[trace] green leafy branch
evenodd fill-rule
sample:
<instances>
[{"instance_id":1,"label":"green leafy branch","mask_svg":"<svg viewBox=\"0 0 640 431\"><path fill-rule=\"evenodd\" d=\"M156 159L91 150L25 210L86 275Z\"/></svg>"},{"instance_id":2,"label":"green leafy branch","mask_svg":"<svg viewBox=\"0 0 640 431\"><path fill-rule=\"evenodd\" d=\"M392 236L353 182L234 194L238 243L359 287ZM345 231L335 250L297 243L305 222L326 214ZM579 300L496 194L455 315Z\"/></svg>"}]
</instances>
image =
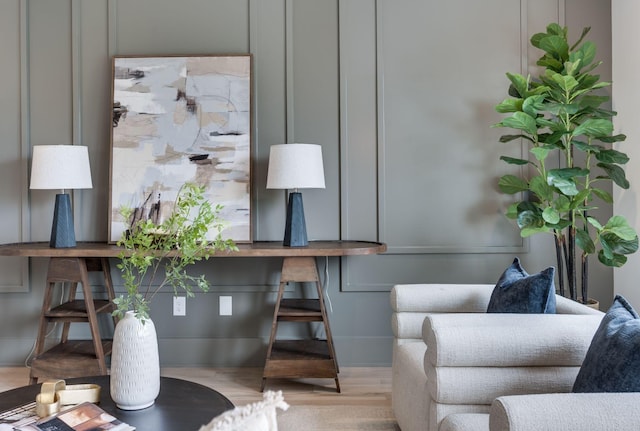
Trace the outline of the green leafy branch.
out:
<instances>
[{"instance_id":1,"label":"green leafy branch","mask_svg":"<svg viewBox=\"0 0 640 431\"><path fill-rule=\"evenodd\" d=\"M528 143L530 156L524 159L502 156L501 161L521 167L522 176L508 174L501 177L497 185L504 194L523 194L523 199L510 205L506 216L515 220L523 238L546 231L554 234L560 281L560 293L564 294L562 264L566 264L570 295L577 300L575 270L576 266L575 247L581 248L583 297L586 301L587 269L586 263L589 255L597 253L599 261L608 266L621 266L627 261L626 255L638 251L638 236L622 216L614 216L603 225L588 213L597 208L597 200L611 205L613 196L599 185L605 182L612 182L624 189L630 188L623 167L629 160L626 154L612 148L612 144L624 141L627 136L613 133L612 118L616 113L601 106L610 99L600 91L612 84L607 81L600 81L600 76L592 73L602 62L595 61L596 47L591 41L583 41L590 28L585 28L576 44L569 45L567 28L553 23L547 26L546 33L537 33L531 39L531 45L545 52L536 64L544 69L536 79L516 73L506 73L510 83L508 97L496 106L496 111L508 115L494 126L514 129L517 133L504 135L499 140L504 143L515 141Z\"/></svg>"},{"instance_id":2,"label":"green leafy branch","mask_svg":"<svg viewBox=\"0 0 640 431\"><path fill-rule=\"evenodd\" d=\"M149 319L149 303L164 286L171 286L175 295L182 291L189 297L194 297L194 287L204 292L209 291L210 285L204 275L192 276L187 271L187 267L201 260L207 259L217 251L238 250L232 239L223 239L221 234L224 224L219 215L222 209L220 205L213 206L204 196L205 187L192 183L186 183L179 191L172 213L164 222L157 224L148 219L139 221L123 234L117 244L124 249L119 255L120 261L117 266L121 272L127 295L122 295L115 299L116 309L113 314L121 318L127 310L133 310L136 316L143 321ZM131 220L132 212L131 208L123 208L121 212L126 219ZM216 231L218 235L211 241L206 238L210 230Z\"/></svg>"}]
</instances>

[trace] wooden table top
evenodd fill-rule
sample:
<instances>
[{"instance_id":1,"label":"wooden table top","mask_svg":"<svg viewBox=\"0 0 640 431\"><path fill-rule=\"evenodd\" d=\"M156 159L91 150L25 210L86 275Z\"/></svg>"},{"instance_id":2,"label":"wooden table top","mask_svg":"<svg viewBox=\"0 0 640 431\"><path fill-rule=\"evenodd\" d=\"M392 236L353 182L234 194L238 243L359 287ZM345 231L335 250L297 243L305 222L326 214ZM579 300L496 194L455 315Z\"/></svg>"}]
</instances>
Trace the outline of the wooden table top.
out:
<instances>
[{"instance_id":1,"label":"wooden table top","mask_svg":"<svg viewBox=\"0 0 640 431\"><path fill-rule=\"evenodd\" d=\"M381 253L386 251L386 244L377 242L359 241L310 241L307 247L291 247L285 246L279 241L257 241L250 243L243 243L237 244L239 250L217 252L211 257L299 257L368 255ZM103 242L78 242L76 247L70 248L51 248L48 242L25 242L25 243L0 244L0 256L39 257L118 257L124 249L116 245Z\"/></svg>"}]
</instances>

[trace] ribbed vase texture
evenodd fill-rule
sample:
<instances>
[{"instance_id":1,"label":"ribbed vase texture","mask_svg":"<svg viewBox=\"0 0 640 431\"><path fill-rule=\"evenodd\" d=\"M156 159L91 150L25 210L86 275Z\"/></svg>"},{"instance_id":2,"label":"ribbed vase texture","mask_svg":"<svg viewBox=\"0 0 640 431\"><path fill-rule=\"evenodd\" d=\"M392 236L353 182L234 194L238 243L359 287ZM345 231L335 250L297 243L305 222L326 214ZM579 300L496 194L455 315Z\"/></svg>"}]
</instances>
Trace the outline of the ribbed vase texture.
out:
<instances>
[{"instance_id":1,"label":"ribbed vase texture","mask_svg":"<svg viewBox=\"0 0 640 431\"><path fill-rule=\"evenodd\" d=\"M129 311L117 324L114 332L112 353L111 357L110 386L111 397L118 407L124 410L138 410L151 406L159 394L160 386L160 373L157 334L152 320L146 320L144 324L134 315L133 311Z\"/></svg>"}]
</instances>

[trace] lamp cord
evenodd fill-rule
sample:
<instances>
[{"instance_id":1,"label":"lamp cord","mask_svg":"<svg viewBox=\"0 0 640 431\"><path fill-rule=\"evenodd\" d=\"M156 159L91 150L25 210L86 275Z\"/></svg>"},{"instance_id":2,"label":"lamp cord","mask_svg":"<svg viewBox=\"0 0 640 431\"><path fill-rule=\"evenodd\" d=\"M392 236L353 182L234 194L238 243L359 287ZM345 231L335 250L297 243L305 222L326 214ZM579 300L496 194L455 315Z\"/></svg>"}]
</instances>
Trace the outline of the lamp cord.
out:
<instances>
[{"instance_id":1,"label":"lamp cord","mask_svg":"<svg viewBox=\"0 0 640 431\"><path fill-rule=\"evenodd\" d=\"M329 277L329 260L328 256L325 256L325 276L323 282L323 288L325 296L326 297L330 312L333 313L333 310L330 296L329 295L328 287Z\"/></svg>"},{"instance_id":2,"label":"lamp cord","mask_svg":"<svg viewBox=\"0 0 640 431\"><path fill-rule=\"evenodd\" d=\"M35 351L37 341L37 337L34 342L30 351L26 357L24 361L24 366L29 369L31 368L30 360ZM53 326L45 336L44 335L45 341L55 331L58 325L58 322L54 322ZM64 290L66 286L62 285L61 290L60 300L60 304L62 304L64 300Z\"/></svg>"},{"instance_id":3,"label":"lamp cord","mask_svg":"<svg viewBox=\"0 0 640 431\"><path fill-rule=\"evenodd\" d=\"M328 306L329 312L333 313L333 307L332 309L331 299L329 295L328 287L329 279L329 261L328 256L325 256L324 277L321 283L321 294L326 298L326 302ZM313 325L313 331L316 338L320 338L323 334L326 338L326 332L323 324Z\"/></svg>"}]
</instances>

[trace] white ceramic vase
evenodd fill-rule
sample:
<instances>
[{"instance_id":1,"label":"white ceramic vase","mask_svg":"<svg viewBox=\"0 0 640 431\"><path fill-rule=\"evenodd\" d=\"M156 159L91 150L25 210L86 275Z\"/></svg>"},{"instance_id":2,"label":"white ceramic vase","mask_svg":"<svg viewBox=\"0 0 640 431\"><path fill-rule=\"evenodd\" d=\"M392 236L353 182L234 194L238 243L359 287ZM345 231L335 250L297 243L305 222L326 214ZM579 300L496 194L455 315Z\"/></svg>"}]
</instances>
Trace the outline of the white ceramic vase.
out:
<instances>
[{"instance_id":1,"label":"white ceramic vase","mask_svg":"<svg viewBox=\"0 0 640 431\"><path fill-rule=\"evenodd\" d=\"M160 387L160 373L157 334L152 320L146 320L144 324L136 317L133 311L128 311L115 327L111 359L110 382L110 389L111 397L119 408L125 410L139 410L153 405L159 393Z\"/></svg>"}]
</instances>

